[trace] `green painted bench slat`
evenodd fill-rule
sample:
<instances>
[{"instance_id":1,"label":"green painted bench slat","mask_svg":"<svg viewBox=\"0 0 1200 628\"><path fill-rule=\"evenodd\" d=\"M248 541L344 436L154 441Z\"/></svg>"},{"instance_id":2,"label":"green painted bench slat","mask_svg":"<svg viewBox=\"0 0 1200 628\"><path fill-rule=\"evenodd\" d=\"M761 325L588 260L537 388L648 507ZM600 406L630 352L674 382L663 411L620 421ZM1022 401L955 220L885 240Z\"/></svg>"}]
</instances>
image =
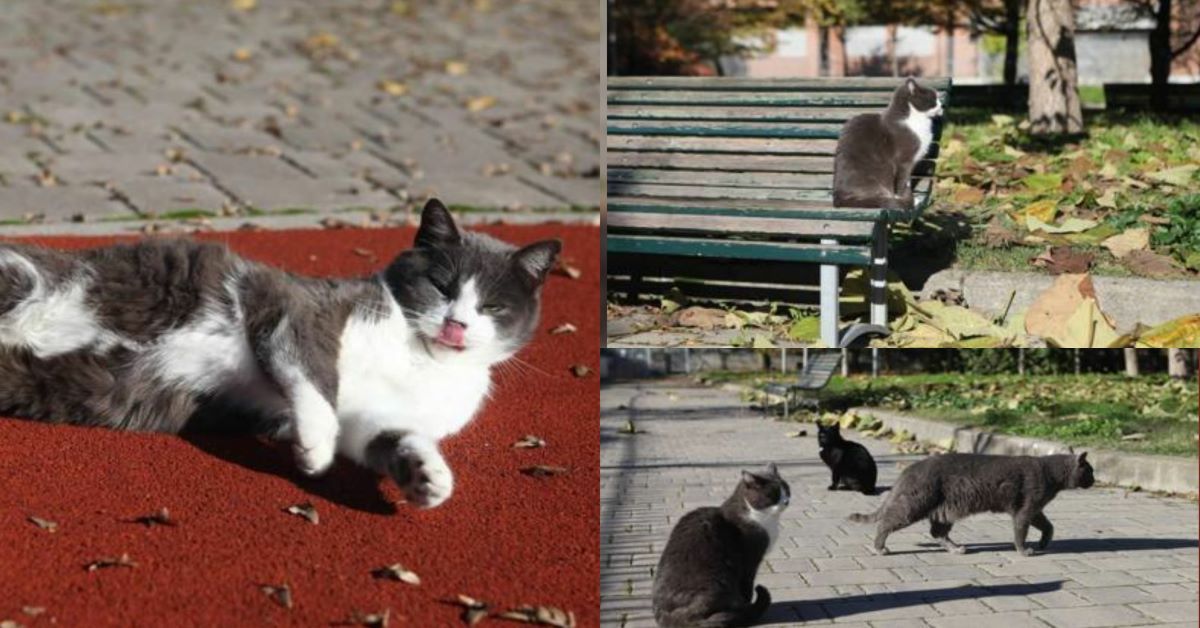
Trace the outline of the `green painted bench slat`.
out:
<instances>
[{"instance_id":1,"label":"green painted bench slat","mask_svg":"<svg viewBox=\"0 0 1200 628\"><path fill-rule=\"evenodd\" d=\"M682 120L700 120L786 122L796 124L823 123L843 123L851 117L860 114L878 112L880 107L876 105L865 107L841 107L834 109L819 107L768 107L637 105L612 105L607 108L607 117L610 121L620 119L649 120L669 119Z\"/></svg>"},{"instance_id":2,"label":"green painted bench slat","mask_svg":"<svg viewBox=\"0 0 1200 628\"><path fill-rule=\"evenodd\" d=\"M700 238L623 235L608 235L607 240L607 250L611 253L643 253L703 257L825 263L830 264L851 264L862 265L868 263L870 256L869 246L830 245L732 240L719 240Z\"/></svg>"},{"instance_id":3,"label":"green painted bench slat","mask_svg":"<svg viewBox=\"0 0 1200 628\"><path fill-rule=\"evenodd\" d=\"M763 138L838 139L842 123L797 125L788 123L758 122L675 121L650 121L610 120L607 125L608 135L683 136L688 137Z\"/></svg>"},{"instance_id":4,"label":"green painted bench slat","mask_svg":"<svg viewBox=\"0 0 1200 628\"><path fill-rule=\"evenodd\" d=\"M821 155L832 156L836 148L836 139L786 139L764 138L724 138L610 135L607 139L609 151L624 150L675 152L733 153L744 154Z\"/></svg>"},{"instance_id":5,"label":"green painted bench slat","mask_svg":"<svg viewBox=\"0 0 1200 628\"><path fill-rule=\"evenodd\" d=\"M804 106L839 107L860 107L864 105L874 105L882 108L890 102L890 93L876 92L844 93L778 92L673 91L652 90L632 90L628 91L609 91L607 99L608 104L617 105L656 104L689 105L760 106L787 107Z\"/></svg>"},{"instance_id":6,"label":"green painted bench slat","mask_svg":"<svg viewBox=\"0 0 1200 628\"><path fill-rule=\"evenodd\" d=\"M873 231L873 224L866 222L801 219L789 218L759 218L747 221L744 217L718 216L701 216L647 212L614 212L607 215L607 226L611 234L628 230L666 232L715 236L743 235L773 237L788 237L837 238L843 240L860 241L869 240Z\"/></svg>"},{"instance_id":7,"label":"green painted bench slat","mask_svg":"<svg viewBox=\"0 0 1200 628\"><path fill-rule=\"evenodd\" d=\"M826 156L757 155L753 154L741 155L735 158L722 154L707 154L649 151L609 151L606 160L610 173L619 168L651 168L708 171L713 172L772 172L833 174L833 160ZM934 161L926 159L919 162L919 166L927 170L932 167Z\"/></svg>"},{"instance_id":8,"label":"green painted bench slat","mask_svg":"<svg viewBox=\"0 0 1200 628\"><path fill-rule=\"evenodd\" d=\"M787 201L802 205L832 205L832 190L799 189L701 185L682 185L614 182L610 181L606 187L610 196L686 198L701 199L731 199ZM914 193L916 204L920 205L927 190L916 187Z\"/></svg>"},{"instance_id":9,"label":"green painted bench slat","mask_svg":"<svg viewBox=\"0 0 1200 628\"><path fill-rule=\"evenodd\" d=\"M817 92L822 91L880 91L890 93L895 90L899 80L893 77L841 77L834 79L775 78L753 79L740 78L733 80L723 77L706 78L696 77L608 77L607 90L659 89L742 91L800 90ZM950 87L950 78L920 78L921 84L943 91Z\"/></svg>"},{"instance_id":10,"label":"green painted bench slat","mask_svg":"<svg viewBox=\"0 0 1200 628\"><path fill-rule=\"evenodd\" d=\"M711 185L735 187L803 189L816 190L832 190L832 172L817 173L757 171L745 172L690 170L655 168L651 167L635 168L614 167L611 163L607 171L608 183L650 183L684 185Z\"/></svg>"},{"instance_id":11,"label":"green painted bench slat","mask_svg":"<svg viewBox=\"0 0 1200 628\"><path fill-rule=\"evenodd\" d=\"M712 215L778 218L800 218L826 220L876 221L894 215L886 210L869 208L835 208L828 205L816 205L764 200L754 201L735 199L682 199L609 196L607 204L607 212L649 212L676 213L692 215Z\"/></svg>"}]
</instances>

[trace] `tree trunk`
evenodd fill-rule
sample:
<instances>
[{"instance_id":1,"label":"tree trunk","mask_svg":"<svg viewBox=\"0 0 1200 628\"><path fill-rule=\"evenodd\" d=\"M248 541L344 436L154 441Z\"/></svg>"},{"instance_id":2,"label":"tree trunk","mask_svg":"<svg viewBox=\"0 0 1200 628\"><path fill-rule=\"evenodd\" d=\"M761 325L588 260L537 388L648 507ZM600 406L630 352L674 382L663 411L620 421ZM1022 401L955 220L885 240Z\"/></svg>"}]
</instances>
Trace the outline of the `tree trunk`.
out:
<instances>
[{"instance_id":1,"label":"tree trunk","mask_svg":"<svg viewBox=\"0 0 1200 628\"><path fill-rule=\"evenodd\" d=\"M1026 355L1025 353L1025 349L1019 347L1018 352L1018 375L1024 376L1026 372L1025 359Z\"/></svg>"},{"instance_id":2,"label":"tree trunk","mask_svg":"<svg viewBox=\"0 0 1200 628\"><path fill-rule=\"evenodd\" d=\"M849 354L848 349L843 349L841 351L842 356L841 365L841 373L844 378L849 375L850 366L849 363Z\"/></svg>"},{"instance_id":3,"label":"tree trunk","mask_svg":"<svg viewBox=\"0 0 1200 628\"><path fill-rule=\"evenodd\" d=\"M897 52L897 44L898 26L892 25L887 26L888 40L888 45L887 49L891 61L892 71L892 77L900 77L900 71L899 60Z\"/></svg>"},{"instance_id":4,"label":"tree trunk","mask_svg":"<svg viewBox=\"0 0 1200 628\"><path fill-rule=\"evenodd\" d=\"M1074 18L1071 0L1028 0L1027 21L1030 84L1029 101L1030 133L1037 135L1077 134L1083 131L1082 111L1077 88L1077 71L1074 40Z\"/></svg>"},{"instance_id":5,"label":"tree trunk","mask_svg":"<svg viewBox=\"0 0 1200 628\"><path fill-rule=\"evenodd\" d=\"M1004 65L1004 82L1006 86L1013 87L1016 82L1019 53L1020 21L1020 0L1006 0L1006 28L1005 37L1006 41Z\"/></svg>"},{"instance_id":6,"label":"tree trunk","mask_svg":"<svg viewBox=\"0 0 1200 628\"><path fill-rule=\"evenodd\" d=\"M1188 376L1187 360L1185 351L1181 349L1168 349L1168 372L1171 377L1183 379Z\"/></svg>"},{"instance_id":7,"label":"tree trunk","mask_svg":"<svg viewBox=\"0 0 1200 628\"><path fill-rule=\"evenodd\" d=\"M1073 361L1074 373L1077 376L1081 374L1081 355L1079 349L1074 349L1073 357Z\"/></svg>"},{"instance_id":8,"label":"tree trunk","mask_svg":"<svg viewBox=\"0 0 1200 628\"><path fill-rule=\"evenodd\" d=\"M829 28L822 25L819 29L819 69L818 67L819 76L824 77L830 76L829 39Z\"/></svg>"},{"instance_id":9,"label":"tree trunk","mask_svg":"<svg viewBox=\"0 0 1200 628\"><path fill-rule=\"evenodd\" d=\"M1168 84L1172 57L1171 44L1171 0L1159 0L1155 13L1156 24L1149 36L1149 45L1151 61L1150 70L1152 80L1151 95L1151 105L1154 111L1165 111L1168 106Z\"/></svg>"},{"instance_id":10,"label":"tree trunk","mask_svg":"<svg viewBox=\"0 0 1200 628\"><path fill-rule=\"evenodd\" d=\"M1137 349L1127 348L1123 349L1125 365L1125 374L1129 377L1137 377L1139 373Z\"/></svg>"}]
</instances>

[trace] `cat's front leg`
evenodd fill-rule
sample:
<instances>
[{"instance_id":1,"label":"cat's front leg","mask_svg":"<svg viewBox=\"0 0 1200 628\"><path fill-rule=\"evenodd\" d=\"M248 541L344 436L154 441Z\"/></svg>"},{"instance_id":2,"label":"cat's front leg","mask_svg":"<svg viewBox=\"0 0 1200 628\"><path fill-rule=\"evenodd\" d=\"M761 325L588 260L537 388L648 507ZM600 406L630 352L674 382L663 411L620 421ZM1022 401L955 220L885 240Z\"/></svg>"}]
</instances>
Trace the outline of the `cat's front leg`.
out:
<instances>
[{"instance_id":1,"label":"cat's front leg","mask_svg":"<svg viewBox=\"0 0 1200 628\"><path fill-rule=\"evenodd\" d=\"M434 440L409 431L397 430L385 430L372 438L366 448L365 459L367 466L380 473L390 476L404 492L407 500L422 507L431 508L438 506L451 496L453 489L453 475Z\"/></svg>"},{"instance_id":2,"label":"cat's front leg","mask_svg":"<svg viewBox=\"0 0 1200 628\"><path fill-rule=\"evenodd\" d=\"M303 473L311 476L323 473L331 466L334 460L339 428L338 420L332 404L302 372L298 367L279 369L281 383L291 408L292 420L291 430L294 440L294 448L298 466Z\"/></svg>"},{"instance_id":3,"label":"cat's front leg","mask_svg":"<svg viewBox=\"0 0 1200 628\"><path fill-rule=\"evenodd\" d=\"M1014 515L1013 521L1014 537L1014 546L1017 553L1022 556L1030 556L1034 553L1033 549L1026 545L1026 539L1031 522L1031 518L1027 513L1019 512Z\"/></svg>"}]
</instances>

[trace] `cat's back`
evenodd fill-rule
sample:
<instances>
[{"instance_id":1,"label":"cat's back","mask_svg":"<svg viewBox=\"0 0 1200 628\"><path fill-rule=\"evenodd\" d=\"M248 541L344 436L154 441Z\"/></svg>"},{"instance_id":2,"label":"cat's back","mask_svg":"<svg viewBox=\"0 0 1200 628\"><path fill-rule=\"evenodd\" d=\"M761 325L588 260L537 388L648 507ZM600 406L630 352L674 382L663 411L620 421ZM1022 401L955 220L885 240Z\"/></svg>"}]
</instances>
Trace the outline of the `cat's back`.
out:
<instances>
[{"instance_id":1,"label":"cat's back","mask_svg":"<svg viewBox=\"0 0 1200 628\"><path fill-rule=\"evenodd\" d=\"M837 147L837 155L843 155L850 154L859 150L878 149L880 141L886 141L891 140L883 117L880 113L862 113L852 117L844 124L839 136Z\"/></svg>"}]
</instances>

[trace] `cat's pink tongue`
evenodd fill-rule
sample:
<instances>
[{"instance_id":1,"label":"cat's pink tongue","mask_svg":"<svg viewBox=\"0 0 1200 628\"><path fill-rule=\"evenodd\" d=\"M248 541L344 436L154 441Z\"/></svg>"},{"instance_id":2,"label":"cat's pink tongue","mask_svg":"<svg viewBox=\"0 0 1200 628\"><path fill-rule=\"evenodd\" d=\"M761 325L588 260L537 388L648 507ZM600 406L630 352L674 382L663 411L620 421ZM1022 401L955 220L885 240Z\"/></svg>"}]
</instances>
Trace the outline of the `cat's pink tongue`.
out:
<instances>
[{"instance_id":1,"label":"cat's pink tongue","mask_svg":"<svg viewBox=\"0 0 1200 628\"><path fill-rule=\"evenodd\" d=\"M458 349L463 349L465 346L465 326L460 322L452 320L445 320L436 341L447 346Z\"/></svg>"}]
</instances>

